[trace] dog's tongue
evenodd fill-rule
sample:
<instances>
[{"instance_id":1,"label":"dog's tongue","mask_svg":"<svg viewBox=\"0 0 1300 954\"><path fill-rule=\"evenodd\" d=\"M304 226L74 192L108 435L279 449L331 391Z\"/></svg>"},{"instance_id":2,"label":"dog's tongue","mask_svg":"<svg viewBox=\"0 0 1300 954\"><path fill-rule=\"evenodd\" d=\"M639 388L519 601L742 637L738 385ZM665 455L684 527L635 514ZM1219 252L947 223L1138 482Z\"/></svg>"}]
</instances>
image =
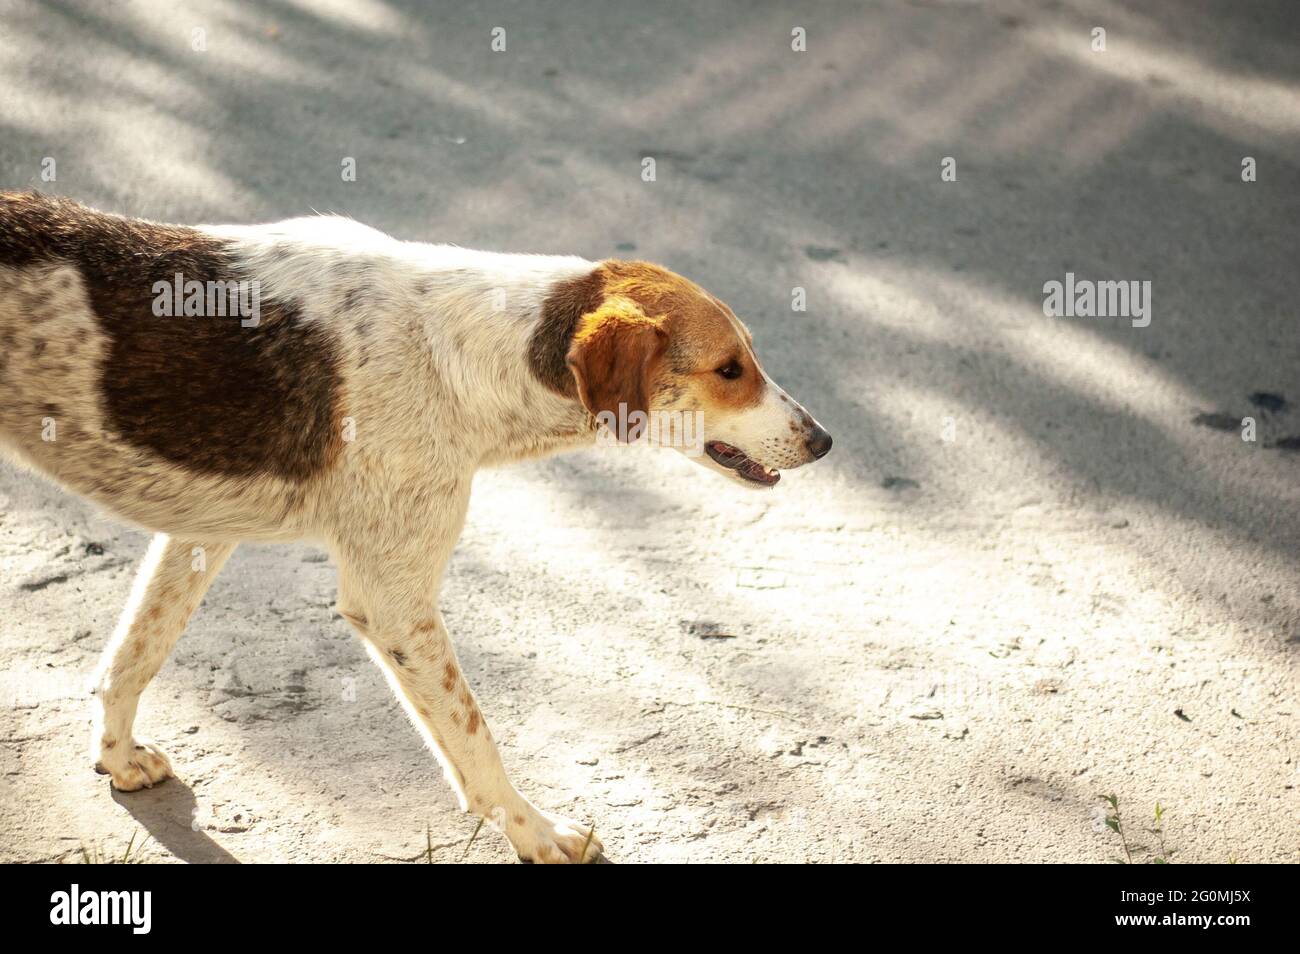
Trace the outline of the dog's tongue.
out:
<instances>
[{"instance_id":1,"label":"dog's tongue","mask_svg":"<svg viewBox=\"0 0 1300 954\"><path fill-rule=\"evenodd\" d=\"M748 459L745 454L733 446L719 441L712 441L706 447L706 451L713 460L722 466L732 469L738 469Z\"/></svg>"},{"instance_id":2,"label":"dog's tongue","mask_svg":"<svg viewBox=\"0 0 1300 954\"><path fill-rule=\"evenodd\" d=\"M779 472L769 469L750 458L737 448L719 441L713 441L706 445L706 451L713 460L722 466L734 470L751 481L767 485L775 484L780 478Z\"/></svg>"},{"instance_id":3,"label":"dog's tongue","mask_svg":"<svg viewBox=\"0 0 1300 954\"><path fill-rule=\"evenodd\" d=\"M765 484L775 484L780 478L780 472L769 469L755 461L746 457L736 470L753 481Z\"/></svg>"}]
</instances>

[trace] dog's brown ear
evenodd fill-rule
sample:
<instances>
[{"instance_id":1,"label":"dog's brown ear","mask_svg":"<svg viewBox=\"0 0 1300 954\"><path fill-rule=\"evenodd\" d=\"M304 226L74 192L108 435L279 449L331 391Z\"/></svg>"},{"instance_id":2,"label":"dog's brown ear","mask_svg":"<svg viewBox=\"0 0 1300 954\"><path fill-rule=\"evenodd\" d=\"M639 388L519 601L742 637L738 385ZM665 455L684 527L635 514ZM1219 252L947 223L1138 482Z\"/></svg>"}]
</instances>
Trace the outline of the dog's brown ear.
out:
<instances>
[{"instance_id":1,"label":"dog's brown ear","mask_svg":"<svg viewBox=\"0 0 1300 954\"><path fill-rule=\"evenodd\" d=\"M608 300L595 311L583 316L567 356L567 364L573 374L579 398L589 413L617 426L609 428L624 442L636 440L643 428L635 427L632 415L639 412L643 421L648 418L650 391L668 340L667 330L649 318L629 299Z\"/></svg>"}]
</instances>

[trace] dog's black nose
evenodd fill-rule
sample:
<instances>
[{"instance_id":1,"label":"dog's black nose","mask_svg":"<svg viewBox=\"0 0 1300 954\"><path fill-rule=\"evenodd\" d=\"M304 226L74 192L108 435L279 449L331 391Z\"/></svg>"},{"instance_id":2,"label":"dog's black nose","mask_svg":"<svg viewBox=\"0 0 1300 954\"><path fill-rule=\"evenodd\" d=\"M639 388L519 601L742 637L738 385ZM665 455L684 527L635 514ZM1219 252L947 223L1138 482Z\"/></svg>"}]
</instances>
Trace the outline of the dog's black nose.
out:
<instances>
[{"instance_id":1,"label":"dog's black nose","mask_svg":"<svg viewBox=\"0 0 1300 954\"><path fill-rule=\"evenodd\" d=\"M832 437L823 427L815 426L812 436L808 440L807 445L809 450L816 459L821 459L829 452L832 446Z\"/></svg>"}]
</instances>

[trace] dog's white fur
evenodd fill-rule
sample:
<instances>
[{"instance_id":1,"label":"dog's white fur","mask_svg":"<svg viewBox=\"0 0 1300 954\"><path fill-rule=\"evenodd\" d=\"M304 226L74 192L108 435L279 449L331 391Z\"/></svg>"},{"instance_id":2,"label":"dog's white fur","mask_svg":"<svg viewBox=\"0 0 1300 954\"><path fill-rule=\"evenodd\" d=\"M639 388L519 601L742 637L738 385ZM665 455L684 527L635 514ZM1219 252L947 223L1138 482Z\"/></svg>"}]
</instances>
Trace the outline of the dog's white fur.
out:
<instances>
[{"instance_id":1,"label":"dog's white fur","mask_svg":"<svg viewBox=\"0 0 1300 954\"><path fill-rule=\"evenodd\" d=\"M512 785L459 667L439 609L439 582L462 526L476 468L592 443L597 435L587 407L543 385L529 369L527 353L544 302L559 283L589 275L598 264L574 257L494 254L397 240L345 218L318 217L253 227L203 227L199 231L226 244L243 273L260 281L261 302L294 301L304 324L321 324L338 344L349 439L331 467L302 486L277 476L228 478L145 455L107 421L95 385L108 345L95 318L81 272L70 262L0 268L0 334L9 334L12 359L3 373L8 394L0 399L0 446L126 520L157 532L96 675L98 712L93 742L96 765L123 791L151 785L172 774L166 755L132 733L138 697L164 661L214 577L240 540L314 540L328 548L339 568L338 611L356 627L445 770L463 808L496 822L523 859L578 862L600 855L601 845L586 826L539 810ZM771 467L807 463L807 414L764 376L762 399L748 409L717 409L710 436L742 447ZM74 429L85 439L72 445L37 439L47 395L60 395L59 425Z\"/></svg>"}]
</instances>

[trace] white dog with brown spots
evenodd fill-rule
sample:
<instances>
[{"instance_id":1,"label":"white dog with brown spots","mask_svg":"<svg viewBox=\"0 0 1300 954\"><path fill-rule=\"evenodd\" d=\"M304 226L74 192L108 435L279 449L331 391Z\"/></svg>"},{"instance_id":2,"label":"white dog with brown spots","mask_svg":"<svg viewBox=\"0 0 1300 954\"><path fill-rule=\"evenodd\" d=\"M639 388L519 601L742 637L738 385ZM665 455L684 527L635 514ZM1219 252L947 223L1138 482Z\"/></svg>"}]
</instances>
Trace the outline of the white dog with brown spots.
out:
<instances>
[{"instance_id":1,"label":"white dog with brown spots","mask_svg":"<svg viewBox=\"0 0 1300 954\"><path fill-rule=\"evenodd\" d=\"M704 422L697 461L745 486L771 487L780 471L818 459L830 449L830 435L763 373L747 330L726 305L686 279L649 263L490 253L396 240L345 218L315 217L259 226L179 227L99 213L66 199L0 192L0 448L117 516L156 533L97 673L94 763L122 791L153 785L173 774L165 753L133 732L138 698L164 661L208 587L240 540L313 540L327 547L339 569L338 611L356 628L438 758L464 809L498 823L524 861L573 863L604 857L588 827L536 808L511 782L462 672L439 611L439 582L463 524L473 475L477 468L593 444L611 421L619 439L675 444L672 430L622 424L689 414Z\"/></svg>"}]
</instances>

